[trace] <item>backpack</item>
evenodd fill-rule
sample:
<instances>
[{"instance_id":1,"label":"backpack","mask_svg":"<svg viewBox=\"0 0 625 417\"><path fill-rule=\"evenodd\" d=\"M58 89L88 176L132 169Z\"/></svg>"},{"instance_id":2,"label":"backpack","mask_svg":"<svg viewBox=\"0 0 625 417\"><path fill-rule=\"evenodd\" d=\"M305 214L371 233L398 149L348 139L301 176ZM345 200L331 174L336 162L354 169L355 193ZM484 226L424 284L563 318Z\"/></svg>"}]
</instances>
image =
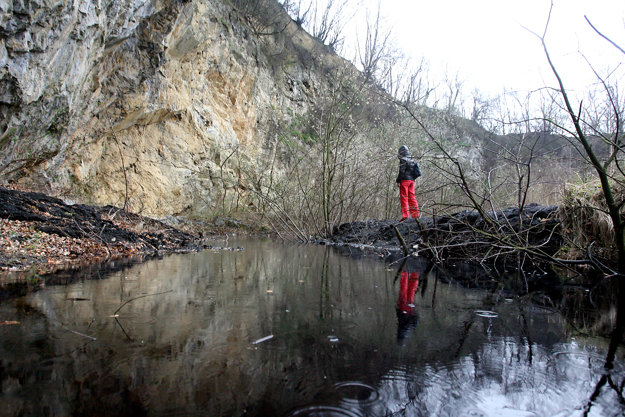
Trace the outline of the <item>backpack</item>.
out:
<instances>
[{"instance_id":1,"label":"backpack","mask_svg":"<svg viewBox=\"0 0 625 417\"><path fill-rule=\"evenodd\" d=\"M412 168L412 172L413 176L415 179L421 176L421 171L419 166L417 162L415 161L413 166Z\"/></svg>"}]
</instances>

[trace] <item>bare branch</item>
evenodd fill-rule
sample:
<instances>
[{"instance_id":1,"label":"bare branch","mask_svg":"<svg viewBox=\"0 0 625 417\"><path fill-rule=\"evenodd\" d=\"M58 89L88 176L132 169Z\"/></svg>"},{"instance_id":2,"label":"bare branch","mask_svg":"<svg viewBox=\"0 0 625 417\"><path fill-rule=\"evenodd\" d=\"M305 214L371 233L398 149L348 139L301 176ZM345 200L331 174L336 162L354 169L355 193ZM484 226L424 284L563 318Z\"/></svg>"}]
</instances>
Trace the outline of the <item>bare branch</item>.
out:
<instances>
[{"instance_id":1,"label":"bare branch","mask_svg":"<svg viewBox=\"0 0 625 417\"><path fill-rule=\"evenodd\" d=\"M596 33L600 36L606 40L616 48L622 53L625 54L625 50L613 41L598 30L590 21L586 15L584 17L587 22Z\"/></svg>"}]
</instances>

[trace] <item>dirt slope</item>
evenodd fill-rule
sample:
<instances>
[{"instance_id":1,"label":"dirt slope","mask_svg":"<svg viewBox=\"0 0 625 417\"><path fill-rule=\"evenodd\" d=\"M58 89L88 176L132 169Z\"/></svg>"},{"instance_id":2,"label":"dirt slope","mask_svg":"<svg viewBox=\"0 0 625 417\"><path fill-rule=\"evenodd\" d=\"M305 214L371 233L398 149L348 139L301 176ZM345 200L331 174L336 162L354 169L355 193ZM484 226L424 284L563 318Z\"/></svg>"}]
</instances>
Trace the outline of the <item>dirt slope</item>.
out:
<instances>
[{"instance_id":1,"label":"dirt slope","mask_svg":"<svg viewBox=\"0 0 625 417\"><path fill-rule=\"evenodd\" d=\"M109 206L100 207L77 204L66 204L62 200L39 193L17 190L0 186L0 271L11 271L18 272L29 271L41 275L76 266L92 264L99 261L138 255L158 254L193 250L201 247L199 237L174 228L160 221L134 214L125 212L117 207Z\"/></svg>"}]
</instances>

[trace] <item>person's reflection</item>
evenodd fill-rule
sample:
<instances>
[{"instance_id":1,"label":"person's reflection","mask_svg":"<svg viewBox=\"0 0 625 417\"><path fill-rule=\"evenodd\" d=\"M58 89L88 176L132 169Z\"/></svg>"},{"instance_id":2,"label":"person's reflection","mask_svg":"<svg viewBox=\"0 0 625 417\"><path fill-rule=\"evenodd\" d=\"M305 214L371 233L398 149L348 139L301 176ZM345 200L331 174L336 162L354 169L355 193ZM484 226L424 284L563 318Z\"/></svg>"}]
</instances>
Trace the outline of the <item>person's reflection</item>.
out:
<instances>
[{"instance_id":1,"label":"person's reflection","mask_svg":"<svg viewBox=\"0 0 625 417\"><path fill-rule=\"evenodd\" d=\"M414 298L419 286L419 272L416 270L401 270L398 299L396 306L396 312L398 321L397 336L397 342L400 346L404 344L407 337L416 327L418 322L418 318L414 302Z\"/></svg>"}]
</instances>

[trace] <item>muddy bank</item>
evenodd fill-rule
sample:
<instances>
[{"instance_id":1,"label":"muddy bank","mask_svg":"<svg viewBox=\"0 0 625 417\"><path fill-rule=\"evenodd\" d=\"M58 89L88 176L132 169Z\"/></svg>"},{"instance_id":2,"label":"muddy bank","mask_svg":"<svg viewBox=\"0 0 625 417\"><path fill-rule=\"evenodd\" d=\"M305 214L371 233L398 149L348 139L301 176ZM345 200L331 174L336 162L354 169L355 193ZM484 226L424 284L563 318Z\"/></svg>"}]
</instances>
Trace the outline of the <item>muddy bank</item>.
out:
<instances>
[{"instance_id":1,"label":"muddy bank","mask_svg":"<svg viewBox=\"0 0 625 417\"><path fill-rule=\"evenodd\" d=\"M183 231L157 220L126 212L114 206L97 207L78 204L67 204L61 200L44 194L11 189L0 186L0 272L5 276L23 276L26 271L28 276L38 276L63 270L81 268L101 262L122 258L139 258L201 249L205 247L200 235Z\"/></svg>"},{"instance_id":2,"label":"muddy bank","mask_svg":"<svg viewBox=\"0 0 625 417\"><path fill-rule=\"evenodd\" d=\"M400 258L406 255L420 255L428 258L447 263L461 262L492 266L503 270L518 268L517 248L526 246L535 248L543 255L555 255L563 244L558 217L558 207L532 204L525 207L521 213L517 207L488 213L489 222L485 221L477 212L467 210L446 216L423 217L418 220L410 219L403 222L384 220L373 220L340 224L335 228L331 237L320 242L338 247L347 253L359 256L373 256L383 258ZM528 270L540 269L542 258L538 257L526 263Z\"/></svg>"}]
</instances>

